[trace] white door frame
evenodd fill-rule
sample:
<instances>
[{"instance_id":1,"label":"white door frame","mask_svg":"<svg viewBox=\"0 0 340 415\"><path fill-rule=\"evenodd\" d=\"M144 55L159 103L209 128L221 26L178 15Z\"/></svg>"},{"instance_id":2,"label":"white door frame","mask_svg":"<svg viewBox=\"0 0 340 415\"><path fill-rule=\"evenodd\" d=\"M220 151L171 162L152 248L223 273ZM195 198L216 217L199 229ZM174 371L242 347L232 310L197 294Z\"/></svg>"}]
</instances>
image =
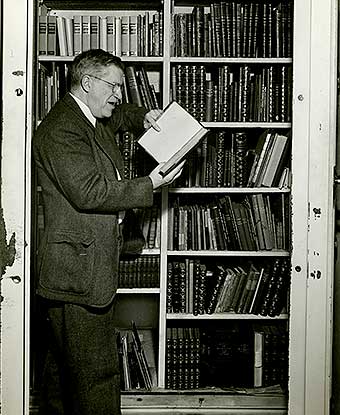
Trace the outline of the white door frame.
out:
<instances>
[{"instance_id":1,"label":"white door frame","mask_svg":"<svg viewBox=\"0 0 340 415\"><path fill-rule=\"evenodd\" d=\"M1 152L2 156L1 165L2 184L1 189L1 199L7 235L6 241L7 245L11 236L15 234L15 259L12 266L8 266L1 282L1 294L3 298L1 305L1 381L0 385L1 399L1 413L8 415L28 414L29 402L29 356L28 352L29 344L28 332L29 324L29 301L30 241L30 213L31 209L30 192L31 169L30 164L30 146L31 129L30 124L31 116L32 64L33 52L32 45L33 21L33 1L27 0L2 0L3 18L3 67L2 76L3 94L2 98L3 118L3 132Z\"/></svg>"},{"instance_id":2,"label":"white door frame","mask_svg":"<svg viewBox=\"0 0 340 415\"><path fill-rule=\"evenodd\" d=\"M330 410L332 358L332 325L333 297L334 259L334 173L336 158L337 76L338 8L338 0L313 0L311 19L311 42L313 46L311 56L310 74L311 86L310 90L309 183L309 213L308 242L309 266L307 279L308 295L306 313L307 334L306 363L306 388L307 392L305 413L311 415L328 414Z\"/></svg>"},{"instance_id":3,"label":"white door frame","mask_svg":"<svg viewBox=\"0 0 340 415\"><path fill-rule=\"evenodd\" d=\"M332 299L334 268L334 228L333 177L335 164L337 76L337 0L295 0L295 18L294 32L296 48L294 52L293 125L294 144L293 153L293 241L290 334L290 362L289 415L328 415L330 410L331 385L332 331Z\"/></svg>"}]
</instances>

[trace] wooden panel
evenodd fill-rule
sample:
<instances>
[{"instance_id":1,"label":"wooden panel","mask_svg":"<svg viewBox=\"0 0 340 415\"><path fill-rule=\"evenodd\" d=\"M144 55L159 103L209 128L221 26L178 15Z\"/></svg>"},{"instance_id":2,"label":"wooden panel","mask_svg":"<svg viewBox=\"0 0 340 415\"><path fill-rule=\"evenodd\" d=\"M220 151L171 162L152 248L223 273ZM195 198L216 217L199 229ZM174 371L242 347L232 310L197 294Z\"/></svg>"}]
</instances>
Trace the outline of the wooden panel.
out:
<instances>
[{"instance_id":1,"label":"wooden panel","mask_svg":"<svg viewBox=\"0 0 340 415\"><path fill-rule=\"evenodd\" d=\"M122 395L122 402L123 414L164 414L215 414L241 414L245 415L250 414L256 415L273 414L287 414L287 399L282 395L264 395L258 396L241 393L239 395L222 393L207 393L196 391L194 393L186 392L181 393L170 391L164 391L160 393L150 394Z\"/></svg>"}]
</instances>

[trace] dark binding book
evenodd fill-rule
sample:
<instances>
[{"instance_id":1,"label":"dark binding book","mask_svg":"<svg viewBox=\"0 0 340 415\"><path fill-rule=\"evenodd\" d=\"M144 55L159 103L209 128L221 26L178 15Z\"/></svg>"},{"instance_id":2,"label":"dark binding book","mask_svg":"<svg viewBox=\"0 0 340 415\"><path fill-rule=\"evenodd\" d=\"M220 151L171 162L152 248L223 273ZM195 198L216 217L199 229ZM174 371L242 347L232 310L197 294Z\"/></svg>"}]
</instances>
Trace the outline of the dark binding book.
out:
<instances>
[{"instance_id":1,"label":"dark binding book","mask_svg":"<svg viewBox=\"0 0 340 415\"><path fill-rule=\"evenodd\" d=\"M128 93L132 103L133 103L139 106L143 106L143 102L140 90L139 84L137 80L136 68L135 67L130 65L126 67L125 71L126 77L127 82L126 82L128 89Z\"/></svg>"},{"instance_id":2,"label":"dark binding book","mask_svg":"<svg viewBox=\"0 0 340 415\"><path fill-rule=\"evenodd\" d=\"M225 268L220 264L217 264L212 276L214 277L213 284L208 297L207 300L206 310L207 314L213 314L215 311L219 295L223 286L225 280L226 274Z\"/></svg>"}]
</instances>

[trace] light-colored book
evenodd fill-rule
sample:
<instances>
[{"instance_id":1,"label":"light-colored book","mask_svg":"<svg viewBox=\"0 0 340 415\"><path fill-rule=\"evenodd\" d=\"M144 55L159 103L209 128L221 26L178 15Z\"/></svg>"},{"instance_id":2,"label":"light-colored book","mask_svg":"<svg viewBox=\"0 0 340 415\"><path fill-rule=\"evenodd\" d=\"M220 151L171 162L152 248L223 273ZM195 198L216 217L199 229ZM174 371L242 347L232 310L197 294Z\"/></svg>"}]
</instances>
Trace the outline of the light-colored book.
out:
<instances>
[{"instance_id":1,"label":"light-colored book","mask_svg":"<svg viewBox=\"0 0 340 415\"><path fill-rule=\"evenodd\" d=\"M254 387L259 387L263 386L263 360L264 334L261 328L254 328Z\"/></svg>"},{"instance_id":2,"label":"light-colored book","mask_svg":"<svg viewBox=\"0 0 340 415\"><path fill-rule=\"evenodd\" d=\"M57 16L57 29L59 44L59 48L60 56L67 56L68 54L66 31L66 28L65 17L61 16Z\"/></svg>"},{"instance_id":3,"label":"light-colored book","mask_svg":"<svg viewBox=\"0 0 340 415\"><path fill-rule=\"evenodd\" d=\"M100 44L100 48L104 50L104 51L108 51L108 38L107 21L107 17L103 16L101 17L100 18L100 27L99 34Z\"/></svg>"},{"instance_id":4,"label":"light-colored book","mask_svg":"<svg viewBox=\"0 0 340 415\"><path fill-rule=\"evenodd\" d=\"M172 103L168 105L157 121L160 131L157 131L152 127L147 130L137 142L159 163L165 162L160 171L161 175L166 175L182 161L190 150L192 150L209 131L189 113L174 100Z\"/></svg>"},{"instance_id":5,"label":"light-colored book","mask_svg":"<svg viewBox=\"0 0 340 415\"><path fill-rule=\"evenodd\" d=\"M69 56L73 56L74 54L74 43L73 39L74 27L74 22L72 17L65 17L65 23L66 37L67 55Z\"/></svg>"}]
</instances>

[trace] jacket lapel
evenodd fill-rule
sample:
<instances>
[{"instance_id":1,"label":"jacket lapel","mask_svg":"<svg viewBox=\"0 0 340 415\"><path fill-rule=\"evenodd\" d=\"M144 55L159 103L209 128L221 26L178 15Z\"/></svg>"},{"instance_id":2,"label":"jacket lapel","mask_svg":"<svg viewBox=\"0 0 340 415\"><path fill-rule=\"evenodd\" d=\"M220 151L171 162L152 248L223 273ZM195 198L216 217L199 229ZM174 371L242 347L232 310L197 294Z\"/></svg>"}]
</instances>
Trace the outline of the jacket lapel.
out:
<instances>
[{"instance_id":1,"label":"jacket lapel","mask_svg":"<svg viewBox=\"0 0 340 415\"><path fill-rule=\"evenodd\" d=\"M97 119L96 127L95 132L95 139L98 144L111 160L115 167L119 172L122 178L123 177L124 171L123 160L118 146L116 142L115 135L116 132L109 128L110 124L107 120Z\"/></svg>"},{"instance_id":2,"label":"jacket lapel","mask_svg":"<svg viewBox=\"0 0 340 415\"><path fill-rule=\"evenodd\" d=\"M85 115L77 103L68 92L64 97L63 100L65 104L69 106L76 115L77 117L81 118L81 121L84 122L93 129L94 129L94 127L90 121Z\"/></svg>"},{"instance_id":3,"label":"jacket lapel","mask_svg":"<svg viewBox=\"0 0 340 415\"><path fill-rule=\"evenodd\" d=\"M110 124L107 119L97 119L96 127L94 128L92 124L89 120L85 115L79 106L70 94L66 94L64 98L65 103L70 106L77 115L82 118L82 121L87 123L94 131L94 138L97 144L110 160L113 165L116 170L117 168L122 178L124 174L124 169L122 157L119 149L116 143L115 136L115 131L109 128Z\"/></svg>"}]
</instances>

